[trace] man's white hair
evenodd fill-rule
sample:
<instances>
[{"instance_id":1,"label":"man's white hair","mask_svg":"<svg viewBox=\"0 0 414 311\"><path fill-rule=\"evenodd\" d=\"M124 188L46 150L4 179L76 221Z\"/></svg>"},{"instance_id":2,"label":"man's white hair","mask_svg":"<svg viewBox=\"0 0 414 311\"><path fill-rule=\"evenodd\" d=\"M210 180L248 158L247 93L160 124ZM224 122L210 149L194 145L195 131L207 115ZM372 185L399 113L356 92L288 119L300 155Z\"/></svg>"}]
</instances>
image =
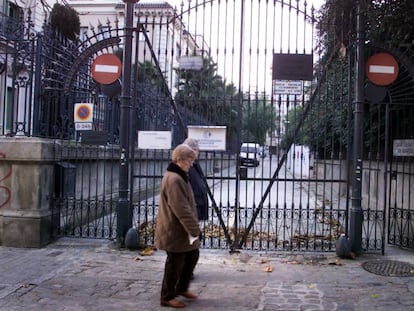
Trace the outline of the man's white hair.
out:
<instances>
[{"instance_id":1,"label":"man's white hair","mask_svg":"<svg viewBox=\"0 0 414 311\"><path fill-rule=\"evenodd\" d=\"M199 144L198 140L197 140L193 138L190 137L186 139L186 140L182 143L187 145L194 150L199 150Z\"/></svg>"}]
</instances>

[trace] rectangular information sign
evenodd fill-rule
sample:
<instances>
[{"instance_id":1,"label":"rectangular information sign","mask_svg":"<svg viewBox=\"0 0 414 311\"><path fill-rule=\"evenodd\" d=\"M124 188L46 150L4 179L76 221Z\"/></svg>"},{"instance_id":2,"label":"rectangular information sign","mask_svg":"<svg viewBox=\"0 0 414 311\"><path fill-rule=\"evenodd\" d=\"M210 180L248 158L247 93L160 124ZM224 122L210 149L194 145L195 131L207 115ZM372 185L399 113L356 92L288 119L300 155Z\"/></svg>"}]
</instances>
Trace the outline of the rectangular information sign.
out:
<instances>
[{"instance_id":1,"label":"rectangular information sign","mask_svg":"<svg viewBox=\"0 0 414 311\"><path fill-rule=\"evenodd\" d=\"M195 55L197 56L181 56L179 66L180 69L185 70L201 70L203 66L203 60L202 56L199 56Z\"/></svg>"},{"instance_id":2,"label":"rectangular information sign","mask_svg":"<svg viewBox=\"0 0 414 311\"><path fill-rule=\"evenodd\" d=\"M303 82L301 81L278 80L277 80L273 80L273 94L276 95L302 95L302 86Z\"/></svg>"},{"instance_id":3,"label":"rectangular information sign","mask_svg":"<svg viewBox=\"0 0 414 311\"><path fill-rule=\"evenodd\" d=\"M393 156L414 156L414 139L406 139L402 140L394 140L393 143Z\"/></svg>"},{"instance_id":4,"label":"rectangular information sign","mask_svg":"<svg viewBox=\"0 0 414 311\"><path fill-rule=\"evenodd\" d=\"M273 56L272 80L304 80L311 81L313 78L313 54L287 54L275 53Z\"/></svg>"},{"instance_id":5,"label":"rectangular information sign","mask_svg":"<svg viewBox=\"0 0 414 311\"><path fill-rule=\"evenodd\" d=\"M190 137L198 140L200 150L219 150L226 151L226 126L188 126L188 137Z\"/></svg>"},{"instance_id":6,"label":"rectangular information sign","mask_svg":"<svg viewBox=\"0 0 414 311\"><path fill-rule=\"evenodd\" d=\"M138 134L138 148L141 149L171 149L172 139L171 132L169 131L139 131Z\"/></svg>"}]
</instances>

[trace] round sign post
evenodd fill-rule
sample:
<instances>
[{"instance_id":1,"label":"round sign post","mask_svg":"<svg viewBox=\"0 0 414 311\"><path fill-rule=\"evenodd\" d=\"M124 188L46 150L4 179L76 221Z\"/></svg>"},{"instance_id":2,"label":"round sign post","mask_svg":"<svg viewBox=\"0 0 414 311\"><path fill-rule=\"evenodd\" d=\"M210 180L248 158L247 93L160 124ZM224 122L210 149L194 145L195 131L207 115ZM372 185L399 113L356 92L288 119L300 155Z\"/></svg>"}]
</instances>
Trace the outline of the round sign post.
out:
<instances>
[{"instance_id":1,"label":"round sign post","mask_svg":"<svg viewBox=\"0 0 414 311\"><path fill-rule=\"evenodd\" d=\"M91 68L91 72L93 79L97 82L101 84L111 84L115 82L121 75L122 69L122 64L120 60L116 55L112 54L102 54L95 59L92 64Z\"/></svg>"},{"instance_id":2,"label":"round sign post","mask_svg":"<svg viewBox=\"0 0 414 311\"><path fill-rule=\"evenodd\" d=\"M398 63L392 55L387 53L376 53L368 58L365 69L367 77L372 83L378 86L385 86L389 85L395 81L398 76L399 72L399 68Z\"/></svg>"}]
</instances>

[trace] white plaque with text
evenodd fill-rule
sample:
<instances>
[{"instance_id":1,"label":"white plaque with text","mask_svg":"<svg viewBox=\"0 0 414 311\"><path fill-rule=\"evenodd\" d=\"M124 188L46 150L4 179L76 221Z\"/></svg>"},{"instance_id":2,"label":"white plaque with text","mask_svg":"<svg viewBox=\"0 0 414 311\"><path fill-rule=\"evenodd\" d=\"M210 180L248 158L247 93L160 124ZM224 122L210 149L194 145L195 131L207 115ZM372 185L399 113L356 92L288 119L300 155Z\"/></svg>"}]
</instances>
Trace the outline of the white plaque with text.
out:
<instances>
[{"instance_id":1,"label":"white plaque with text","mask_svg":"<svg viewBox=\"0 0 414 311\"><path fill-rule=\"evenodd\" d=\"M171 132L169 131L139 131L138 134L138 148L141 149L171 149L172 138L171 137Z\"/></svg>"},{"instance_id":2,"label":"white plaque with text","mask_svg":"<svg viewBox=\"0 0 414 311\"><path fill-rule=\"evenodd\" d=\"M188 137L190 137L198 140L200 150L219 150L226 151L226 126L188 126Z\"/></svg>"}]
</instances>

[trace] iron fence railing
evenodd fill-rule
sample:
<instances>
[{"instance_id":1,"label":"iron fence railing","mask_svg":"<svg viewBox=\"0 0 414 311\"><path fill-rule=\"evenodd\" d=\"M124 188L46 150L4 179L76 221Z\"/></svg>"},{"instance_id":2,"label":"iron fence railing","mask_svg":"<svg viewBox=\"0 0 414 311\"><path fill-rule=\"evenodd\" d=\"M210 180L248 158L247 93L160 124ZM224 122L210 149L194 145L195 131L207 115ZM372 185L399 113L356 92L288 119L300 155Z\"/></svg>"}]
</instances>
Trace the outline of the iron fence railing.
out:
<instances>
[{"instance_id":1,"label":"iron fence railing","mask_svg":"<svg viewBox=\"0 0 414 311\"><path fill-rule=\"evenodd\" d=\"M334 251L336 238L348 229L352 148L354 56L351 46L346 56L338 57L339 42L329 42L329 54L322 57L311 48L309 52L318 58L313 81L305 84L303 96L273 93L269 71L273 51L304 51L302 34L315 31L314 17L287 3L260 1L244 2L243 11L238 2L208 1L208 5L199 1L195 7L155 15L139 6L140 23L133 28L136 52L130 74L133 78L131 125L129 132L132 165L128 177L133 222L143 244L153 245L158 203L159 184L170 157L170 150L141 150L137 144L137 130L173 132L173 145L182 141L187 126L226 126L226 150L201 152L201 159L210 191L209 219L200 223L204 237L202 247L289 250L313 250ZM44 25L41 33L32 33L30 21L19 21L0 13L0 136L24 135L55 139L56 185L53 210L55 234L83 237L116 238L120 153L119 141L122 77L113 85L99 85L91 76L91 63L96 55L104 53L122 54L125 29L116 24L91 29L80 41L69 41ZM408 122L412 113L413 85L411 55L400 50L401 78L389 88L388 97L379 103L364 104L365 131L363 169L363 250L383 250L388 232L388 242L412 247L411 158L392 155L392 144L395 139L410 139L414 134L412 123ZM243 168L238 160L240 143L261 138L269 150L257 167ZM76 131L73 106L77 103L92 103L94 108L93 132ZM180 57L203 56L204 72L180 66ZM289 27L275 23L293 12ZM310 150L308 160L304 166L304 150ZM209 16L219 16L213 23L208 21ZM383 50L376 45L369 53ZM223 30L213 28L219 23Z\"/></svg>"}]
</instances>

